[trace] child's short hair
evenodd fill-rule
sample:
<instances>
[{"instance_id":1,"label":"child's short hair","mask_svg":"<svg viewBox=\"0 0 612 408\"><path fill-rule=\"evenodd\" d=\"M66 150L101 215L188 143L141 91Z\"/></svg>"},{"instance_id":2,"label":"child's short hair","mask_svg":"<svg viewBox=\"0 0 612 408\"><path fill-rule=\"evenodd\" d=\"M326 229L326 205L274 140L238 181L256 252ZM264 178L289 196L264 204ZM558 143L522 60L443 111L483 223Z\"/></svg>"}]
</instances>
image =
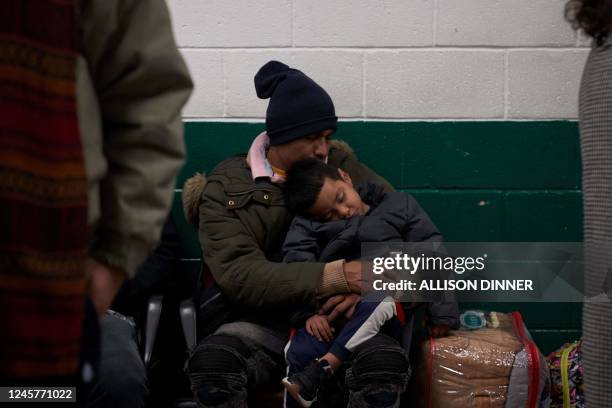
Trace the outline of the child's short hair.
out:
<instances>
[{"instance_id":1,"label":"child's short hair","mask_svg":"<svg viewBox=\"0 0 612 408\"><path fill-rule=\"evenodd\" d=\"M316 201L326 178L333 180L337 180L341 179L338 169L317 159L311 158L307 158L294 163L288 171L284 187L289 209L292 213L304 216L308 216L310 210Z\"/></svg>"}]
</instances>

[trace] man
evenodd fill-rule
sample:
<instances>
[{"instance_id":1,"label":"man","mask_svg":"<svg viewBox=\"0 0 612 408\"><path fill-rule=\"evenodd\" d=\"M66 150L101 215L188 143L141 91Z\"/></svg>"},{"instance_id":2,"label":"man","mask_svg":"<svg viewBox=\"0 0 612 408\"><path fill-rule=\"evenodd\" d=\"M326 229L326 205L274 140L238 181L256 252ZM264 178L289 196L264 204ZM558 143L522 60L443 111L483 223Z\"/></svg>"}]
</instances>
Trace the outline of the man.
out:
<instances>
[{"instance_id":1,"label":"man","mask_svg":"<svg viewBox=\"0 0 612 408\"><path fill-rule=\"evenodd\" d=\"M289 331L289 318L295 309L332 296L322 308L331 312L330 320L351 313L361 290L361 268L359 262L336 261L328 263L307 262L288 264L281 263L281 249L291 218L282 190L285 171L297 160L310 157L324 160L347 171L355 182L368 180L377 181L392 189L389 184L359 162L347 146L329 140L338 125L333 103L326 91L304 74L279 62L271 61L263 66L255 76L255 86L259 98L270 98L266 119L266 130L253 141L247 156L235 156L223 162L205 179L201 175L187 181L184 191L184 202L188 217L198 227L205 266L211 273L221 292L208 299L203 311L205 322L215 321L207 316L207 309L224 298L226 305L223 324L208 324L210 334L199 343L187 366L198 406L235 407L246 406L248 393L266 384L278 384L285 369L283 354ZM379 334L356 350L346 376L349 392L350 406L396 406L408 379L408 362L406 354L394 339Z\"/></svg>"}]
</instances>

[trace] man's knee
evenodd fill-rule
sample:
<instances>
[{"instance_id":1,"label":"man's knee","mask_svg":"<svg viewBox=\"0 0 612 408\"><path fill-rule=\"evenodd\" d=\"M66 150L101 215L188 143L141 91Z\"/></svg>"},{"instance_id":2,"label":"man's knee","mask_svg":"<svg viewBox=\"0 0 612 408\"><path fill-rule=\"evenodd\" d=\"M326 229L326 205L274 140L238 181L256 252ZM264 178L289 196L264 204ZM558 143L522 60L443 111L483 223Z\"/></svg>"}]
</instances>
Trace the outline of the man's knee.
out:
<instances>
[{"instance_id":1,"label":"man's knee","mask_svg":"<svg viewBox=\"0 0 612 408\"><path fill-rule=\"evenodd\" d=\"M354 376L358 379L366 380L368 382L391 382L405 385L409 379L410 373L410 367L407 353L399 346L388 346L379 348L364 349L357 355L356 355L350 368Z\"/></svg>"},{"instance_id":2,"label":"man's knee","mask_svg":"<svg viewBox=\"0 0 612 408\"><path fill-rule=\"evenodd\" d=\"M92 388L89 398L89 406L93 407L104 406L129 407L143 407L148 394L146 372L144 364L139 356L136 338L135 329L129 319L115 313L108 313L100 322L102 335L101 344L101 360L98 378Z\"/></svg>"},{"instance_id":3,"label":"man's knee","mask_svg":"<svg viewBox=\"0 0 612 408\"><path fill-rule=\"evenodd\" d=\"M410 377L410 367L407 352L401 348L395 340L383 335L378 335L358 348L353 355L352 364L347 371L346 382L351 394L351 406L360 406L360 402L366 406L393 407L398 403L400 394L404 391Z\"/></svg>"},{"instance_id":4,"label":"man's knee","mask_svg":"<svg viewBox=\"0 0 612 408\"><path fill-rule=\"evenodd\" d=\"M143 407L148 393L146 373L143 366L132 364L124 361L113 368L106 371L100 381L100 386L105 394L105 398L101 399L107 402L102 406L129 407Z\"/></svg>"},{"instance_id":5,"label":"man's knee","mask_svg":"<svg viewBox=\"0 0 612 408\"><path fill-rule=\"evenodd\" d=\"M350 390L348 407L353 408L394 408L399 407L400 401L400 397L403 391L401 387L397 385L381 384L371 384L357 390Z\"/></svg>"},{"instance_id":6,"label":"man's knee","mask_svg":"<svg viewBox=\"0 0 612 408\"><path fill-rule=\"evenodd\" d=\"M246 392L247 378L246 359L248 355L248 350L240 340L229 336L209 336L198 345L190 359L187 366L193 392L200 406L241 406L246 400Z\"/></svg>"}]
</instances>

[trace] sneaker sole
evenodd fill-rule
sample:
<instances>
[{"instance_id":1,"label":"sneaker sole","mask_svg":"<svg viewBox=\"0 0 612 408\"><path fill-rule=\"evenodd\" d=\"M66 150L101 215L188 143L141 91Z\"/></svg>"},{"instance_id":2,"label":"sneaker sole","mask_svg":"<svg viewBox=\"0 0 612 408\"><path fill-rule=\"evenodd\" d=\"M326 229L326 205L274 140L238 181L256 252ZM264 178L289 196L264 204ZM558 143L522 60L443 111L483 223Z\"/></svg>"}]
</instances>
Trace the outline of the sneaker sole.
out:
<instances>
[{"instance_id":1,"label":"sneaker sole","mask_svg":"<svg viewBox=\"0 0 612 408\"><path fill-rule=\"evenodd\" d=\"M300 389L299 385L289 382L287 376L281 380L282 384L294 400L303 408L309 408L316 400L311 401L307 401L302 398L299 393Z\"/></svg>"}]
</instances>

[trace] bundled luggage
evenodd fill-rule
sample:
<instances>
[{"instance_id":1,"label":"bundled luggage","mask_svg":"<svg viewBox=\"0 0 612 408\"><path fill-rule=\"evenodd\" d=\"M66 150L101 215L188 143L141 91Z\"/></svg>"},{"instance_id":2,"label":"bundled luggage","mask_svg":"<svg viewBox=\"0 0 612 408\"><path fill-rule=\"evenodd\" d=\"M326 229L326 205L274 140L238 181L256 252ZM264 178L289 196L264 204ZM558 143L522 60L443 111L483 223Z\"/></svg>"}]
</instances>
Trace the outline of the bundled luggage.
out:
<instances>
[{"instance_id":1,"label":"bundled luggage","mask_svg":"<svg viewBox=\"0 0 612 408\"><path fill-rule=\"evenodd\" d=\"M416 373L419 388L424 391L420 397L417 406L425 408L449 407L508 408L520 407L533 408L548 407L550 402L550 382L548 366L543 356L529 335L519 312L508 313L482 312L475 313L471 310L471 315L462 315L463 328L453 332L447 337L431 339L424 343L421 350L421 366ZM475 321L480 313L482 317L481 323Z\"/></svg>"}]
</instances>

